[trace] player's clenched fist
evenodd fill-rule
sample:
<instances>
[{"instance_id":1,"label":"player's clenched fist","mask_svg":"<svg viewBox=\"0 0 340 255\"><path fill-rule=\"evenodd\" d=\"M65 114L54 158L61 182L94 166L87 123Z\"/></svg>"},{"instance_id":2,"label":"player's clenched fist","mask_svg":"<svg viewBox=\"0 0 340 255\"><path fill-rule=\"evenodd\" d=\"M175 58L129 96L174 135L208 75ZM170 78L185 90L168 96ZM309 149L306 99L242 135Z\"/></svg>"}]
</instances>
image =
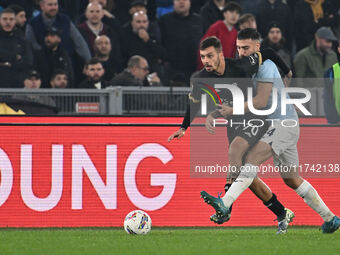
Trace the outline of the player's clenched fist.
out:
<instances>
[{"instance_id":1,"label":"player's clenched fist","mask_svg":"<svg viewBox=\"0 0 340 255\"><path fill-rule=\"evenodd\" d=\"M168 142L169 142L175 138L179 139L185 135L185 129L183 128L181 128L175 132L168 138Z\"/></svg>"}]
</instances>

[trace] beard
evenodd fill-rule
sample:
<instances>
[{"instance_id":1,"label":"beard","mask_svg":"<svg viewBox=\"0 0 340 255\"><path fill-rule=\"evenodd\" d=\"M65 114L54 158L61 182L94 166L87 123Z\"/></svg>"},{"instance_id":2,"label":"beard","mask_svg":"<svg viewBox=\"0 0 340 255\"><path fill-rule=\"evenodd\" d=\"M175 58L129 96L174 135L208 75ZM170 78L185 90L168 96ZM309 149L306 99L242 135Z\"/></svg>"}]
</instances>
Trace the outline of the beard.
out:
<instances>
[{"instance_id":1,"label":"beard","mask_svg":"<svg viewBox=\"0 0 340 255\"><path fill-rule=\"evenodd\" d=\"M48 42L47 44L46 42L46 47L49 49L53 49L57 47L58 47L59 43L57 42Z\"/></svg>"},{"instance_id":2,"label":"beard","mask_svg":"<svg viewBox=\"0 0 340 255\"><path fill-rule=\"evenodd\" d=\"M325 55L326 54L330 53L331 49L330 47L320 47L319 49L321 53Z\"/></svg>"},{"instance_id":3,"label":"beard","mask_svg":"<svg viewBox=\"0 0 340 255\"><path fill-rule=\"evenodd\" d=\"M214 70L216 73L221 63L220 59L219 58L215 61L214 66L215 66Z\"/></svg>"},{"instance_id":4,"label":"beard","mask_svg":"<svg viewBox=\"0 0 340 255\"><path fill-rule=\"evenodd\" d=\"M95 54L96 52L96 56L100 57L98 58L109 57L110 55L109 51L108 53L107 53L96 50Z\"/></svg>"}]
</instances>

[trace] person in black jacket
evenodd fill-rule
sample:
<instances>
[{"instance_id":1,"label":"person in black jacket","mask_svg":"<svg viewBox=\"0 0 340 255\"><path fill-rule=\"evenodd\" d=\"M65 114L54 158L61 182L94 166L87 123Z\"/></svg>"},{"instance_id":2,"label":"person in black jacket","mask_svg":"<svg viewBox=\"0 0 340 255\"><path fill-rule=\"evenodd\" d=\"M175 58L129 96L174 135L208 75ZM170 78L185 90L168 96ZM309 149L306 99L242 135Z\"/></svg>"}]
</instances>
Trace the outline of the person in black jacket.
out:
<instances>
[{"instance_id":1,"label":"person in black jacket","mask_svg":"<svg viewBox=\"0 0 340 255\"><path fill-rule=\"evenodd\" d=\"M14 5L10 5L8 8L12 9L15 13L16 17L16 23L15 32L18 36L25 37L25 29L27 20L26 17L26 13L24 9L21 6L13 4Z\"/></svg>"},{"instance_id":2,"label":"person in black jacket","mask_svg":"<svg viewBox=\"0 0 340 255\"><path fill-rule=\"evenodd\" d=\"M9 7L9 5L14 5L12 4L18 5L24 8L26 15L27 19L29 19L32 17L34 9L37 7L37 1L35 0L0 0L0 6L4 7L5 8Z\"/></svg>"},{"instance_id":3,"label":"person in black jacket","mask_svg":"<svg viewBox=\"0 0 340 255\"><path fill-rule=\"evenodd\" d=\"M110 85L109 84L108 82L103 80L104 75L105 71L102 64L99 59L95 58L92 58L85 66L85 73L87 77L86 79L81 82L78 86L78 88L95 89L102 89Z\"/></svg>"},{"instance_id":4,"label":"person in black jacket","mask_svg":"<svg viewBox=\"0 0 340 255\"><path fill-rule=\"evenodd\" d=\"M128 62L127 68L117 75L111 80L111 85L114 86L160 86L162 85L157 73L149 74L149 66L147 60L141 56L135 55L130 58Z\"/></svg>"},{"instance_id":5,"label":"person in black jacket","mask_svg":"<svg viewBox=\"0 0 340 255\"><path fill-rule=\"evenodd\" d=\"M121 53L122 57L121 62L126 65L127 59L127 49L126 44L127 44L124 31L121 25L121 24L117 18L107 10L108 7L107 0L98 0L100 1L94 0L89 0L88 2L90 3L97 2L102 5L104 12L104 17L102 18L102 22L106 25L110 27L116 34L119 41L119 44L121 48ZM86 16L87 15L84 14L80 15L76 22L77 24L78 25L86 21Z\"/></svg>"},{"instance_id":6,"label":"person in black jacket","mask_svg":"<svg viewBox=\"0 0 340 255\"><path fill-rule=\"evenodd\" d=\"M268 25L266 36L262 43L261 44L261 48L263 49L267 48L271 48L275 51L277 55L281 57L281 58L290 69L292 69L293 68L292 59L290 54L288 50L285 46L285 39L282 34L282 31L280 25L274 22L272 22L272 23ZM283 70L279 69L281 76L284 76L282 71Z\"/></svg>"},{"instance_id":7,"label":"person in black jacket","mask_svg":"<svg viewBox=\"0 0 340 255\"><path fill-rule=\"evenodd\" d=\"M185 80L189 86L190 75L196 70L197 56L198 47L200 40L203 35L203 28L202 21L199 15L190 13L190 0L174 0L174 11L160 17L159 21L160 31L161 29L162 44L166 51L167 55L167 63L164 64L169 81L174 76L180 73L184 74Z\"/></svg>"},{"instance_id":8,"label":"person in black jacket","mask_svg":"<svg viewBox=\"0 0 340 255\"><path fill-rule=\"evenodd\" d=\"M44 44L41 50L34 51L34 57L35 55L34 62L35 68L41 72L42 84L42 88L50 88L49 83L52 76L56 69L61 69L66 70L69 80L69 87L74 87L74 74L72 61L66 51L66 50L61 47L60 46L61 39L58 30L52 27L53 28L49 29L45 37Z\"/></svg>"},{"instance_id":9,"label":"person in black jacket","mask_svg":"<svg viewBox=\"0 0 340 255\"><path fill-rule=\"evenodd\" d=\"M295 35L297 50L298 51L310 45L314 38L314 35L319 28L324 26L329 27L334 27L339 24L339 19L338 8L336 8L336 3L332 1L326 0L323 3L318 0L299 0L295 6L295 11L294 9L295 17L295 25L296 23Z\"/></svg>"},{"instance_id":10,"label":"person in black jacket","mask_svg":"<svg viewBox=\"0 0 340 255\"><path fill-rule=\"evenodd\" d=\"M22 81L24 73L27 70L32 66L33 61L33 57L31 49L27 41L23 38L18 36L14 33L14 29L16 24L15 15L14 11L11 9L6 9L2 11L0 18L0 78L0 88L16 88L21 87L20 81Z\"/></svg>"},{"instance_id":11,"label":"person in black jacket","mask_svg":"<svg viewBox=\"0 0 340 255\"><path fill-rule=\"evenodd\" d=\"M200 15L202 19L204 30L205 31L207 31L210 26L214 23L219 20L223 20L224 19L223 12L226 2L225 0L209 0L201 7L200 11Z\"/></svg>"},{"instance_id":12,"label":"person in black jacket","mask_svg":"<svg viewBox=\"0 0 340 255\"><path fill-rule=\"evenodd\" d=\"M110 39L113 51L117 58L121 59L121 49L119 41L119 37L117 33L109 26L103 23L102 20L104 16L104 11L101 5L96 2L92 2L94 3L89 3L86 9L86 13L85 13L87 20L84 22L78 25L78 29L87 43L90 50L92 56L94 56L94 44L96 37L102 35L107 35Z\"/></svg>"},{"instance_id":13,"label":"person in black jacket","mask_svg":"<svg viewBox=\"0 0 340 255\"><path fill-rule=\"evenodd\" d=\"M262 1L259 7L259 13L257 16L257 20L258 30L263 37L266 35L266 29L269 24L274 21L277 23L279 23L282 29L282 32L287 41L287 46L290 51L292 46L294 31L294 16L290 8L287 4L282 3L281 0L262 0Z\"/></svg>"},{"instance_id":14,"label":"person in black jacket","mask_svg":"<svg viewBox=\"0 0 340 255\"><path fill-rule=\"evenodd\" d=\"M123 69L119 59L113 54L112 53L112 48L110 38L104 35L100 36L98 36L95 41L94 51L95 53L95 58L98 58L101 62L105 71L105 73L103 79L107 81L109 81L118 73Z\"/></svg>"},{"instance_id":15,"label":"person in black jacket","mask_svg":"<svg viewBox=\"0 0 340 255\"><path fill-rule=\"evenodd\" d=\"M162 59L164 59L165 53L164 49L160 43L160 32L157 23L149 23L148 17L146 13L142 12L137 12L133 15L131 23L124 27L128 44L128 56L139 55L146 59L150 66L150 71L153 72L162 73Z\"/></svg>"}]
</instances>

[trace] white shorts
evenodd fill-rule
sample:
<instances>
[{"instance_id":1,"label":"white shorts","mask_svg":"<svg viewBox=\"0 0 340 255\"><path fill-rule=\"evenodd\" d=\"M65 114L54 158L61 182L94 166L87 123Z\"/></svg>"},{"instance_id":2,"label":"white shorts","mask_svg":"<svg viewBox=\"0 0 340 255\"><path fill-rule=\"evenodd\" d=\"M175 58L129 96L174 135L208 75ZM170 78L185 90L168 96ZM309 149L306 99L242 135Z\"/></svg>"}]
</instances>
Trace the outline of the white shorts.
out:
<instances>
[{"instance_id":1,"label":"white shorts","mask_svg":"<svg viewBox=\"0 0 340 255\"><path fill-rule=\"evenodd\" d=\"M271 122L268 130L260 140L268 144L272 147L273 153L274 165L277 166L283 165L284 166L298 166L299 164L298 152L297 147L297 143L299 138L300 130L298 122L296 127L288 127L282 126L281 121L273 121L273 125ZM285 125L292 125L294 124L286 122Z\"/></svg>"}]
</instances>

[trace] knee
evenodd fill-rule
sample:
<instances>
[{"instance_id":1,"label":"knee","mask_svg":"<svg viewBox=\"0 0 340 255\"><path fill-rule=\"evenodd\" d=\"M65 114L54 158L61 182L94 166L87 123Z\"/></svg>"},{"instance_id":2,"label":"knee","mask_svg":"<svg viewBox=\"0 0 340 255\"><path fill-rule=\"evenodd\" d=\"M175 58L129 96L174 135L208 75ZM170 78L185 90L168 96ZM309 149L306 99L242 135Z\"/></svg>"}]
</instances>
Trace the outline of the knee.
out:
<instances>
[{"instance_id":1,"label":"knee","mask_svg":"<svg viewBox=\"0 0 340 255\"><path fill-rule=\"evenodd\" d=\"M295 190L296 189L299 187L302 181L301 182L300 178L283 178L285 184L289 187Z\"/></svg>"},{"instance_id":2,"label":"knee","mask_svg":"<svg viewBox=\"0 0 340 255\"><path fill-rule=\"evenodd\" d=\"M228 153L229 161L232 162L238 162L242 163L242 159L244 154L241 150L239 150L236 148L231 148L233 149L229 149Z\"/></svg>"}]
</instances>

